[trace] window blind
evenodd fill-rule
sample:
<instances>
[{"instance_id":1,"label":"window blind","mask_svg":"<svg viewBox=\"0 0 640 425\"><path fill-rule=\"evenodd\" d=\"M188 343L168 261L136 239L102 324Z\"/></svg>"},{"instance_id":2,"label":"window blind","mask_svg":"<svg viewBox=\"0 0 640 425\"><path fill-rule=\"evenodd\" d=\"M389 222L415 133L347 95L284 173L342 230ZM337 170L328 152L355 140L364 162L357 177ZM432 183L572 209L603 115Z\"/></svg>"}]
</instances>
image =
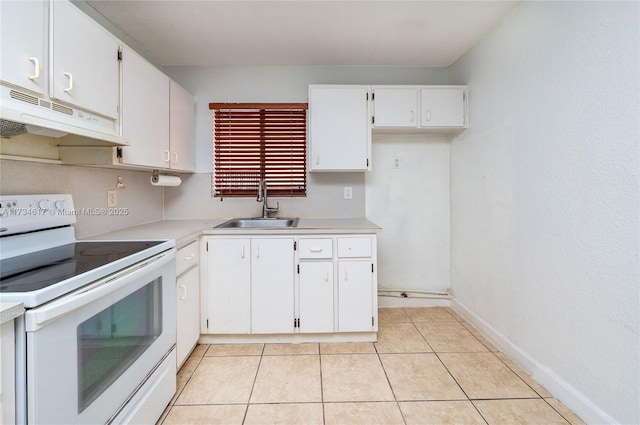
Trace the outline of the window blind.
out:
<instances>
[{"instance_id":1,"label":"window blind","mask_svg":"<svg viewBox=\"0 0 640 425\"><path fill-rule=\"evenodd\" d=\"M266 179L269 196L306 196L306 114L307 104L244 104L212 103L208 106L213 110L214 131L214 154L213 197L243 197L256 196L259 180Z\"/></svg>"}]
</instances>

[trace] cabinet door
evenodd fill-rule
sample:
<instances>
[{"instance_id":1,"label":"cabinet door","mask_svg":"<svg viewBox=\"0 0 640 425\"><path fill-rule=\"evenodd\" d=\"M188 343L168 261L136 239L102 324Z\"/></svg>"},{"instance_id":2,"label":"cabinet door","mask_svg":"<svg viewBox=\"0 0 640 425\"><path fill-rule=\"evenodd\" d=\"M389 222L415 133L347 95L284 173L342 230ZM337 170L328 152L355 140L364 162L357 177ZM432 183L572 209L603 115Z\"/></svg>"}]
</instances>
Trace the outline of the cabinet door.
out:
<instances>
[{"instance_id":1,"label":"cabinet door","mask_svg":"<svg viewBox=\"0 0 640 425\"><path fill-rule=\"evenodd\" d=\"M369 96L370 86L309 86L309 111L310 171L362 171L370 169L369 155L371 140L371 130L369 106Z\"/></svg>"},{"instance_id":2,"label":"cabinet door","mask_svg":"<svg viewBox=\"0 0 640 425\"><path fill-rule=\"evenodd\" d=\"M193 171L195 167L194 142L194 98L192 94L187 91L171 79L170 84L169 122L170 148L171 155L170 160L170 168L180 170L189 171Z\"/></svg>"},{"instance_id":3,"label":"cabinet door","mask_svg":"<svg viewBox=\"0 0 640 425\"><path fill-rule=\"evenodd\" d=\"M464 88L452 88L427 88L421 89L421 120L420 125L423 127L465 127Z\"/></svg>"},{"instance_id":4,"label":"cabinet door","mask_svg":"<svg viewBox=\"0 0 640 425\"><path fill-rule=\"evenodd\" d=\"M131 49L125 46L122 57L122 112L121 119L123 136L129 138L130 146L123 147L123 162L127 164L163 168L169 168L170 153L169 148L169 78Z\"/></svg>"},{"instance_id":5,"label":"cabinet door","mask_svg":"<svg viewBox=\"0 0 640 425\"><path fill-rule=\"evenodd\" d=\"M200 297L199 284L199 267L194 267L177 279L177 340L176 345L177 367L178 369L186 359L190 352L197 342L200 334L199 329L200 314L199 301Z\"/></svg>"},{"instance_id":6,"label":"cabinet door","mask_svg":"<svg viewBox=\"0 0 640 425\"><path fill-rule=\"evenodd\" d=\"M293 239L266 239L252 239L251 248L252 264L251 268L252 276L251 298L252 308L251 329L252 333L293 333L294 323L294 262Z\"/></svg>"},{"instance_id":7,"label":"cabinet door","mask_svg":"<svg viewBox=\"0 0 640 425\"><path fill-rule=\"evenodd\" d=\"M372 283L373 279L372 264L370 261L339 261L338 266L339 270L338 279L338 331L343 332L369 331L373 331L373 287Z\"/></svg>"},{"instance_id":8,"label":"cabinet door","mask_svg":"<svg viewBox=\"0 0 640 425\"><path fill-rule=\"evenodd\" d=\"M419 92L417 88L374 88L374 127L378 128L391 127L389 128L405 127L409 128L418 126L418 96Z\"/></svg>"},{"instance_id":9,"label":"cabinet door","mask_svg":"<svg viewBox=\"0 0 640 425\"><path fill-rule=\"evenodd\" d=\"M251 244L249 239L231 239L209 238L207 256L207 279L208 289L207 318L209 322L207 333L238 334L250 333L251 326Z\"/></svg>"},{"instance_id":10,"label":"cabinet door","mask_svg":"<svg viewBox=\"0 0 640 425\"><path fill-rule=\"evenodd\" d=\"M111 118L118 118L119 85L118 40L106 30L68 1L57 0L50 3L53 10L53 17L51 33L52 41L52 77L51 97Z\"/></svg>"},{"instance_id":11,"label":"cabinet door","mask_svg":"<svg viewBox=\"0 0 640 425\"><path fill-rule=\"evenodd\" d=\"M301 333L311 333L334 332L334 270L332 261L323 261L321 262L301 262L299 265L300 269L299 280L299 315L300 323L299 327Z\"/></svg>"},{"instance_id":12,"label":"cabinet door","mask_svg":"<svg viewBox=\"0 0 640 425\"><path fill-rule=\"evenodd\" d=\"M0 6L0 25L2 29L0 63L0 80L29 90L40 94L44 94L46 77L45 70L45 50L46 6L43 1L1 1Z\"/></svg>"}]
</instances>

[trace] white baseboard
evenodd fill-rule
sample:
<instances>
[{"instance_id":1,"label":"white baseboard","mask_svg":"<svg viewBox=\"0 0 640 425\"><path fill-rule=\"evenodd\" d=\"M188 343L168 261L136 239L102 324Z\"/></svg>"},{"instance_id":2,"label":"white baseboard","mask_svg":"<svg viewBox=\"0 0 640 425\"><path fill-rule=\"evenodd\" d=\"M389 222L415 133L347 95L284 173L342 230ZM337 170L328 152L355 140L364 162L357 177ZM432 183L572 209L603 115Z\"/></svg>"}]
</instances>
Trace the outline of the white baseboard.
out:
<instances>
[{"instance_id":1,"label":"white baseboard","mask_svg":"<svg viewBox=\"0 0 640 425\"><path fill-rule=\"evenodd\" d=\"M454 297L451 301L450 307L471 324L498 349L545 388L555 397L582 419L586 424L620 424L599 407L546 366L542 364L529 354L514 344L510 340Z\"/></svg>"}]
</instances>

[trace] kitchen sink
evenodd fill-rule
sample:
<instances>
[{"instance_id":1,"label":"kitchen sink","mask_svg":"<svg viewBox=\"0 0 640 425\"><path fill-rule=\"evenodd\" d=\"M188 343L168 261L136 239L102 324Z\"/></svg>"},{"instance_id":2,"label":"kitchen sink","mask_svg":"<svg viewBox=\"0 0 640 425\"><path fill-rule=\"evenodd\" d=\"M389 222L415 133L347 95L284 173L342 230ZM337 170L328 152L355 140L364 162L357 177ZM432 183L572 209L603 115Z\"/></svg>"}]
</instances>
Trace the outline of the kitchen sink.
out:
<instances>
[{"instance_id":1,"label":"kitchen sink","mask_svg":"<svg viewBox=\"0 0 640 425\"><path fill-rule=\"evenodd\" d=\"M249 228L253 229L270 228L282 228L297 227L299 218L235 218L214 227L219 228Z\"/></svg>"}]
</instances>

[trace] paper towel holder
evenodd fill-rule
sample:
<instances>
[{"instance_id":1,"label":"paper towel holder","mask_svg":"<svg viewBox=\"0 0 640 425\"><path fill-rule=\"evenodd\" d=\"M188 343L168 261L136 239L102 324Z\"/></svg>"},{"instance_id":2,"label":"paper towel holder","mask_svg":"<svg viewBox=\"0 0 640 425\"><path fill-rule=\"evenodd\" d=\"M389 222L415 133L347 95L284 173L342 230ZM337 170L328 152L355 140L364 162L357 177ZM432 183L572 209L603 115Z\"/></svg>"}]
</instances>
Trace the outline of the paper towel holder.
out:
<instances>
[{"instance_id":1,"label":"paper towel holder","mask_svg":"<svg viewBox=\"0 0 640 425\"><path fill-rule=\"evenodd\" d=\"M151 179L151 183L155 185L156 184L161 181L161 178L166 177L172 178L176 178L179 182L176 184L168 184L171 186L175 186L180 184L180 178L178 174L176 173L169 173L161 175L159 174L159 170L153 170L153 173ZM161 183L160 183L159 185L165 185Z\"/></svg>"}]
</instances>

